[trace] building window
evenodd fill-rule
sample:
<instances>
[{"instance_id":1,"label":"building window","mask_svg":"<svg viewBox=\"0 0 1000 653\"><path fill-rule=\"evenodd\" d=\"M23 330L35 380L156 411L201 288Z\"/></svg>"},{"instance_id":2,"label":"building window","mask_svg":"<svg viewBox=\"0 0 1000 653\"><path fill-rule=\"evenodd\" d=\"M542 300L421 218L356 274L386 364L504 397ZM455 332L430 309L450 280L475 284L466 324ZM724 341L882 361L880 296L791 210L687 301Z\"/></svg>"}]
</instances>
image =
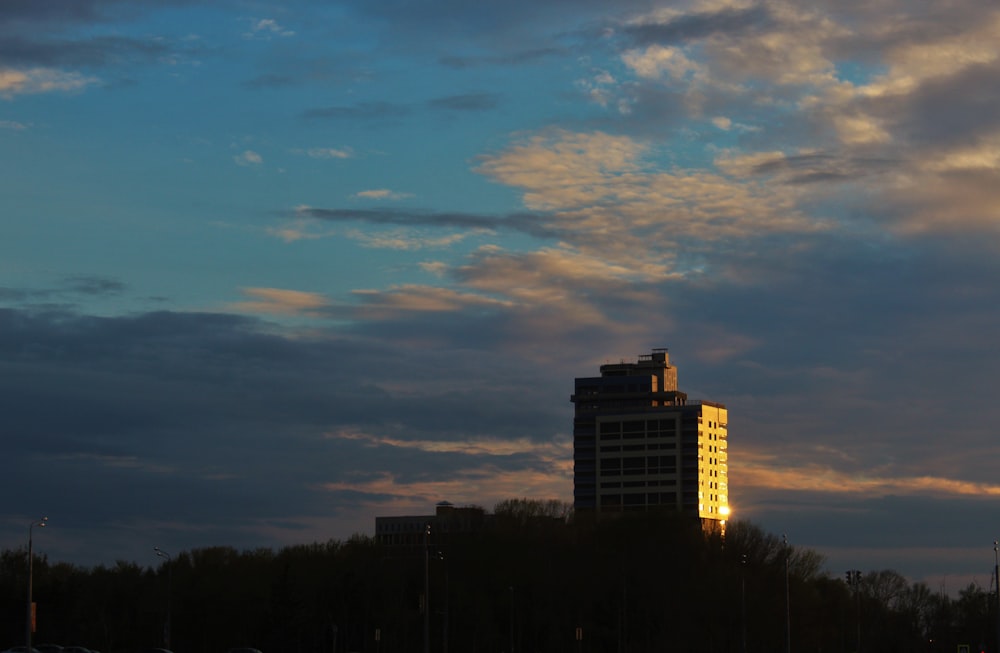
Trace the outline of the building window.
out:
<instances>
[{"instance_id":1,"label":"building window","mask_svg":"<svg viewBox=\"0 0 1000 653\"><path fill-rule=\"evenodd\" d=\"M623 433L635 435L636 434L642 435L645 431L645 423L642 421L625 421L622 426Z\"/></svg>"}]
</instances>

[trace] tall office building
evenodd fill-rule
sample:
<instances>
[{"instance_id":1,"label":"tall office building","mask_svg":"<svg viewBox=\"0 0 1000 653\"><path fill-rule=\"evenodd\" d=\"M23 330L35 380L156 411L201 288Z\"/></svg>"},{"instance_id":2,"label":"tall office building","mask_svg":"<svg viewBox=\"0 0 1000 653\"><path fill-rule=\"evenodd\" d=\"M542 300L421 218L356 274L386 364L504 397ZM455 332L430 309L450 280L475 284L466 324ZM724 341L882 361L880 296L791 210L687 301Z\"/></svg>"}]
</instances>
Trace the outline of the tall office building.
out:
<instances>
[{"instance_id":1,"label":"tall office building","mask_svg":"<svg viewBox=\"0 0 1000 653\"><path fill-rule=\"evenodd\" d=\"M575 405L574 432L574 508L578 511L615 512L669 508L706 520L725 521L729 513L727 470L727 410L724 405L707 401L688 401L686 394L677 389L677 369L670 364L667 349L653 349L651 354L639 356L638 361L601 365L599 377L576 378L572 401Z\"/></svg>"}]
</instances>

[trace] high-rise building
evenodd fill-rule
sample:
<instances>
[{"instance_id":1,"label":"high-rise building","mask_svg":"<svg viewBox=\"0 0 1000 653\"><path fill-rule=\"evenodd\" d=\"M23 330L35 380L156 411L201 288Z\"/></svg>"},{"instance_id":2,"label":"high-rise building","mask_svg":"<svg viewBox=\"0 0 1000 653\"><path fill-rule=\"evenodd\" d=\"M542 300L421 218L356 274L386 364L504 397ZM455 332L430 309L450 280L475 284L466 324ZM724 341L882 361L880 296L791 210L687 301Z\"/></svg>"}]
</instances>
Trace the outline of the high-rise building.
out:
<instances>
[{"instance_id":1,"label":"high-rise building","mask_svg":"<svg viewBox=\"0 0 1000 653\"><path fill-rule=\"evenodd\" d=\"M639 356L637 361L600 365L600 377L577 377L571 401L575 404L574 433L574 510L602 513L669 508L706 520L725 521L728 515L727 410L723 404L706 401L688 401L686 394L678 390L676 368L670 364L667 349L653 349L651 354Z\"/></svg>"}]
</instances>

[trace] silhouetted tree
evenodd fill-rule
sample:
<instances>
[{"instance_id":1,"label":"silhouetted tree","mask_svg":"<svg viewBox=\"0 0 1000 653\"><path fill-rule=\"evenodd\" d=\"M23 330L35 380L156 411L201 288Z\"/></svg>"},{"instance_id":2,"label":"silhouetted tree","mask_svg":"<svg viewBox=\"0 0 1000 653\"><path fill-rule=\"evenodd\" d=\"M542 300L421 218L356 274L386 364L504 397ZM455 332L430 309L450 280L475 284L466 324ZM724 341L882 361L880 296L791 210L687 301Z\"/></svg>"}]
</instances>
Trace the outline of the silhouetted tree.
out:
<instances>
[{"instance_id":1,"label":"silhouetted tree","mask_svg":"<svg viewBox=\"0 0 1000 653\"><path fill-rule=\"evenodd\" d=\"M959 644L990 643L993 626L992 594L972 584L953 599L908 581L893 570L868 571L854 588L824 573L822 557L812 550L796 547L746 521L731 522L724 533L674 512L626 513L608 518L576 513L560 502L514 499L497 504L492 520L479 520L477 528L441 532L428 549L382 546L367 536L268 550L239 551L227 546L184 551L153 569L123 561L88 569L37 558L35 583L40 615L37 640L82 645L110 653L134 653L162 642L169 577L172 614L172 648L182 653L222 653L230 647L254 647L272 653L423 653L424 607L434 653L531 653L651 653L666 650L699 653L742 653L745 635L747 653L784 650L789 625L793 650L843 653L856 650L860 622L862 650L883 653L950 653ZM10 644L23 639L25 551L0 551L0 628Z\"/></svg>"}]
</instances>

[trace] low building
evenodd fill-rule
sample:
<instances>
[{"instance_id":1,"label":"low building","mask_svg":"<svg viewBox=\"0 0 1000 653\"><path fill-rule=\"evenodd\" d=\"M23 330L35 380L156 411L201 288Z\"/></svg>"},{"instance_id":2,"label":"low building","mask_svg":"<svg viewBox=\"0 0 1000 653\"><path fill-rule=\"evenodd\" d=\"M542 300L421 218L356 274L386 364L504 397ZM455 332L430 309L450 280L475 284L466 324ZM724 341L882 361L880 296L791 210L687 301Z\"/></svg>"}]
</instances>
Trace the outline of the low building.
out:
<instances>
[{"instance_id":1,"label":"low building","mask_svg":"<svg viewBox=\"0 0 1000 653\"><path fill-rule=\"evenodd\" d=\"M437 546L446 543L448 535L455 533L467 533L476 532L484 528L489 517L481 506L455 506L448 502L439 502L435 508L435 514L415 516L392 516L376 517L376 541L383 546L405 549L418 549L428 544Z\"/></svg>"}]
</instances>

